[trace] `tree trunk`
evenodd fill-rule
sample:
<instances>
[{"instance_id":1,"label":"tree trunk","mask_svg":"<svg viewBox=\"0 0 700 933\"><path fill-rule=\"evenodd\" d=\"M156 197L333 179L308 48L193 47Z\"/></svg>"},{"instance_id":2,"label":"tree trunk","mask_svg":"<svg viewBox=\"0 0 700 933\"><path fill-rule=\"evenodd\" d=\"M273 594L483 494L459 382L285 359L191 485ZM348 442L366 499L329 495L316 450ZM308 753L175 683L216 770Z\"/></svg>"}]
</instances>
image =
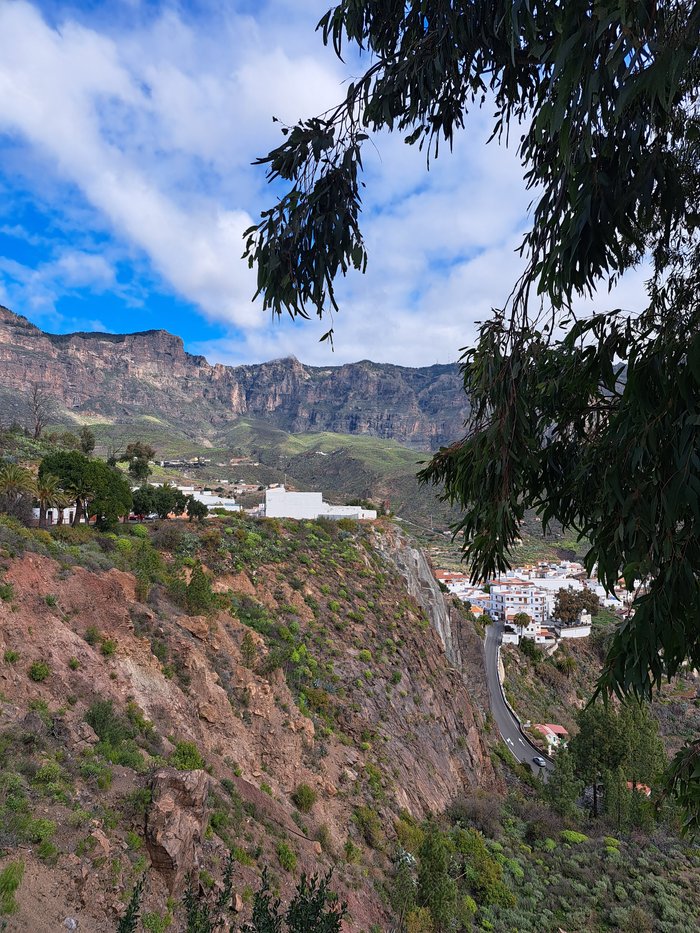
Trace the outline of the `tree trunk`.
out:
<instances>
[{"instance_id":1,"label":"tree trunk","mask_svg":"<svg viewBox=\"0 0 700 933\"><path fill-rule=\"evenodd\" d=\"M594 779L593 788L593 814L594 818L598 818L598 782L597 775Z\"/></svg>"},{"instance_id":2,"label":"tree trunk","mask_svg":"<svg viewBox=\"0 0 700 933\"><path fill-rule=\"evenodd\" d=\"M73 521L73 526L79 525L81 518L83 514L83 501L81 497L77 497L76 502L76 508Z\"/></svg>"}]
</instances>

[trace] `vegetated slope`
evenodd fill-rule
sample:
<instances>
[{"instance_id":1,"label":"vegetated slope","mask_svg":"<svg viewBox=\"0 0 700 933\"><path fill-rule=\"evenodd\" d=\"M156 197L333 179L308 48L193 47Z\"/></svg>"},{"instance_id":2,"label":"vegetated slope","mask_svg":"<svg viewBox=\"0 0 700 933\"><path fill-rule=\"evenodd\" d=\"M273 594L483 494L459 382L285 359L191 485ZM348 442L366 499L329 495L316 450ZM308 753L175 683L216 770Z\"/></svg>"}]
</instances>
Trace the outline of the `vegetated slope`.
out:
<instances>
[{"instance_id":1,"label":"vegetated slope","mask_svg":"<svg viewBox=\"0 0 700 933\"><path fill-rule=\"evenodd\" d=\"M457 517L457 512L438 500L437 490L418 483L417 473L427 458L426 454L411 450L394 442L369 436L342 435L329 432L294 435L271 428L263 422L250 419L242 419L217 440L219 444L225 442L236 450L249 455L270 469L279 471L280 481L285 477L299 488L321 490L330 501L341 502L351 498L370 498L378 502L387 500L391 511L418 526L445 528Z\"/></svg>"},{"instance_id":2,"label":"vegetated slope","mask_svg":"<svg viewBox=\"0 0 700 933\"><path fill-rule=\"evenodd\" d=\"M591 638L561 643L557 651L536 661L522 653L517 646L504 645L502 651L505 673L505 689L509 700L523 721L559 723L572 734L576 732L576 714L592 696L605 656L607 644L616 623L614 615L604 610L595 620ZM652 703L651 710L659 725L659 732L669 755L675 754L686 741L697 736L700 731L700 675L695 671L686 669L669 684L665 685ZM533 740L541 744L543 738L534 732Z\"/></svg>"},{"instance_id":3,"label":"vegetated slope","mask_svg":"<svg viewBox=\"0 0 700 933\"><path fill-rule=\"evenodd\" d=\"M7 520L0 521L0 822L5 865L20 860L26 868L10 930L55 931L67 916L79 919L81 930L111 931L135 881L147 868L153 851L144 847L144 819L150 819L149 783L153 771L167 763L186 769L206 764L211 776L204 826L202 884L219 875L225 850L232 847L237 860L233 888L241 897L242 917L265 864L286 898L300 871L335 867L334 885L348 901L352 918L346 930L387 929L389 916L381 892L390 874L395 822L402 812L418 819L445 808L465 787L493 786L496 779L483 735L483 721L460 674L448 665L439 640L400 577L372 545L377 531L326 523L254 522L237 516L198 527L168 522L150 530L121 526L115 535L84 528L29 531ZM160 874L150 871L144 910L164 913L167 891ZM170 866L181 876L194 865Z\"/></svg>"},{"instance_id":4,"label":"vegetated slope","mask_svg":"<svg viewBox=\"0 0 700 933\"><path fill-rule=\"evenodd\" d=\"M456 365L440 365L416 369L366 361L334 367L310 367L292 358L255 365L232 367L209 364L205 358L186 353L181 339L162 330L123 335L88 333L48 335L7 309L0 307L0 392L8 413L19 412L23 397L36 382L69 411L87 416L102 415L118 421L147 414L201 442L244 416L264 419L268 424L293 433L328 431L345 434L366 434L395 440L418 449L430 450L455 440L460 434L468 407Z\"/></svg>"},{"instance_id":5,"label":"vegetated slope","mask_svg":"<svg viewBox=\"0 0 700 933\"><path fill-rule=\"evenodd\" d=\"M206 457L211 463L199 468L168 469L164 475L159 470L154 478L217 484L222 479L237 479L264 484L285 482L296 489L321 491L329 501L341 504L352 498L370 498L378 504L388 501L390 509L417 528L435 528L445 530L458 513L439 500L436 489L419 485L416 475L427 455L380 438L329 433L294 435L270 426L266 421L244 418L223 433L214 435L210 446L196 443L176 430L145 416L128 423L110 424L90 419L90 427L95 435L100 453L123 448L130 442L140 440L153 446L158 459ZM250 457L256 464L229 464L230 458Z\"/></svg>"}]
</instances>

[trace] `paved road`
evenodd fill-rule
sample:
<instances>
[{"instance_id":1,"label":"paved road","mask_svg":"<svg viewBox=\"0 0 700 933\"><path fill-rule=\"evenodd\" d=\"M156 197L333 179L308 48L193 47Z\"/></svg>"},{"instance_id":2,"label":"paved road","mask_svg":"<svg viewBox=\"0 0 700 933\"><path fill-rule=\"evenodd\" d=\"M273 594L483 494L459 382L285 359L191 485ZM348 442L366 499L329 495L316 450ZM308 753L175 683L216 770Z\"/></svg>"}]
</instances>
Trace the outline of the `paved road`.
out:
<instances>
[{"instance_id":1,"label":"paved road","mask_svg":"<svg viewBox=\"0 0 700 933\"><path fill-rule=\"evenodd\" d=\"M541 769L532 761L535 756L544 757L547 763L542 776L546 778L546 774L553 766L537 747L532 744L522 733L518 719L511 711L505 701L498 676L498 653L503 631L503 623L492 623L486 627L485 648L485 662L488 687L492 714L501 735L510 750L519 762L527 764L537 774Z\"/></svg>"}]
</instances>

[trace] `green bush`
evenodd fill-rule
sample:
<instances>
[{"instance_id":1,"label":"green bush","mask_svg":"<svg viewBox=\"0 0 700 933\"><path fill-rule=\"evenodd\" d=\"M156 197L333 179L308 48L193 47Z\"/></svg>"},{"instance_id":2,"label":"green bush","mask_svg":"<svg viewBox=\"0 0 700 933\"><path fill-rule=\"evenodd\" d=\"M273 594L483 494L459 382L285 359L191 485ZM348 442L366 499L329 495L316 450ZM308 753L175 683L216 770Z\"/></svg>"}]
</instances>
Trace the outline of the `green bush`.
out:
<instances>
[{"instance_id":1,"label":"green bush","mask_svg":"<svg viewBox=\"0 0 700 933\"><path fill-rule=\"evenodd\" d=\"M30 666L28 670L28 674L31 680L35 682L42 682L48 678L51 672L50 668L46 662L42 661L35 661Z\"/></svg>"},{"instance_id":2,"label":"green bush","mask_svg":"<svg viewBox=\"0 0 700 933\"><path fill-rule=\"evenodd\" d=\"M296 868L297 862L297 856L289 846L284 842L280 842L277 847L277 854L279 862L282 868L289 872L293 872Z\"/></svg>"},{"instance_id":3,"label":"green bush","mask_svg":"<svg viewBox=\"0 0 700 933\"><path fill-rule=\"evenodd\" d=\"M385 839L381 821L376 811L366 806L358 806L354 813L354 819L358 828L366 843L372 848L379 849L383 847Z\"/></svg>"},{"instance_id":4,"label":"green bush","mask_svg":"<svg viewBox=\"0 0 700 933\"><path fill-rule=\"evenodd\" d=\"M12 600L14 596L14 586L10 583L0 583L0 600L8 602Z\"/></svg>"},{"instance_id":5,"label":"green bush","mask_svg":"<svg viewBox=\"0 0 700 933\"><path fill-rule=\"evenodd\" d=\"M117 641L109 639L104 639L101 644L100 649L101 652L104 657L110 657L114 655L116 651L117 645Z\"/></svg>"},{"instance_id":6,"label":"green bush","mask_svg":"<svg viewBox=\"0 0 700 933\"><path fill-rule=\"evenodd\" d=\"M16 913L18 908L15 898L16 891L21 883L25 870L24 862L21 861L11 862L0 872L0 914L9 915Z\"/></svg>"},{"instance_id":7,"label":"green bush","mask_svg":"<svg viewBox=\"0 0 700 933\"><path fill-rule=\"evenodd\" d=\"M205 762L198 749L196 743L189 741L178 741L176 745L175 749L169 758L169 763L179 771L204 769Z\"/></svg>"},{"instance_id":8,"label":"green bush","mask_svg":"<svg viewBox=\"0 0 700 933\"><path fill-rule=\"evenodd\" d=\"M5 663L12 664L16 663L20 658L20 652L13 650L9 649L4 652L4 659Z\"/></svg>"},{"instance_id":9,"label":"green bush","mask_svg":"<svg viewBox=\"0 0 700 933\"><path fill-rule=\"evenodd\" d=\"M560 834L562 840L570 844L580 844L588 840L589 837L583 833L572 830L562 830Z\"/></svg>"},{"instance_id":10,"label":"green bush","mask_svg":"<svg viewBox=\"0 0 700 933\"><path fill-rule=\"evenodd\" d=\"M310 812L317 800L317 793L308 784L302 783L295 790L292 794L292 800L299 811L303 813Z\"/></svg>"},{"instance_id":11,"label":"green bush","mask_svg":"<svg viewBox=\"0 0 700 933\"><path fill-rule=\"evenodd\" d=\"M80 668L80 664L79 660L75 657L71 657L68 662L68 667L69 665L70 670L75 671Z\"/></svg>"}]
</instances>

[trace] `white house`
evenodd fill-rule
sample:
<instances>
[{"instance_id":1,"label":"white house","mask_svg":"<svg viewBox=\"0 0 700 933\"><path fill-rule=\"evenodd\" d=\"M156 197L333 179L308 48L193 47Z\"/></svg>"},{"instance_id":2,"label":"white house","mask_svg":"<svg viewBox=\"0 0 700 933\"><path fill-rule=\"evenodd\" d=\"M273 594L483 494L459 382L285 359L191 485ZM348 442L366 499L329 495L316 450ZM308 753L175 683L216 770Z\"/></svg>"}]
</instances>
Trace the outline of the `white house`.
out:
<instances>
[{"instance_id":1,"label":"white house","mask_svg":"<svg viewBox=\"0 0 700 933\"><path fill-rule=\"evenodd\" d=\"M531 729L540 733L545 739L549 748L555 748L567 745L569 737L568 731L561 725L551 724L534 724Z\"/></svg>"},{"instance_id":2,"label":"white house","mask_svg":"<svg viewBox=\"0 0 700 933\"><path fill-rule=\"evenodd\" d=\"M489 614L496 620L505 622L510 621L518 613L527 613L533 624L539 626L549 618L550 613L549 594L541 590L531 582L516 578L512 578L504 581L495 580L490 583L490 601Z\"/></svg>"},{"instance_id":3,"label":"white house","mask_svg":"<svg viewBox=\"0 0 700 933\"><path fill-rule=\"evenodd\" d=\"M314 520L320 517L332 519L348 518L359 520L372 520L377 518L377 510L367 510L357 506L338 506L324 502L320 492L291 492L281 485L276 487L268 488L265 493L265 513L266 517Z\"/></svg>"},{"instance_id":4,"label":"white house","mask_svg":"<svg viewBox=\"0 0 700 933\"><path fill-rule=\"evenodd\" d=\"M49 526L57 525L59 522L59 508L50 508L46 510L46 524ZM62 510L62 524L67 525L72 524L75 514L76 507L73 505ZM33 518L38 524L40 517L40 512L39 508L33 508Z\"/></svg>"}]
</instances>

